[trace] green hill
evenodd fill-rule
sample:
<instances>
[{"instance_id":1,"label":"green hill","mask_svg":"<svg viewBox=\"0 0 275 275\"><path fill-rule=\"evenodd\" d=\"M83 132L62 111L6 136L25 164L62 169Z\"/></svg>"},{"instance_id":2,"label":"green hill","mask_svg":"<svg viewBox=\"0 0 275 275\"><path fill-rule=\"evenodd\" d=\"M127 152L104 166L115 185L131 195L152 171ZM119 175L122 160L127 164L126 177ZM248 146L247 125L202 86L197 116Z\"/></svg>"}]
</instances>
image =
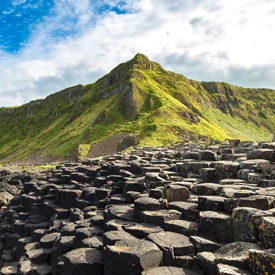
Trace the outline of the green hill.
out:
<instances>
[{"instance_id":1,"label":"green hill","mask_svg":"<svg viewBox=\"0 0 275 275\"><path fill-rule=\"evenodd\" d=\"M44 99L32 101L19 107L11 108L0 108L0 159L11 160L18 160L33 154L55 156L59 157L72 156L78 147L84 156L88 153L90 146L114 135L121 132L136 134L140 139L140 145L158 145L183 142L189 139L196 139L201 138L223 140L229 138L238 138L244 140L270 140L275 132L275 123L274 119L275 109L275 91L268 89L251 89L239 87L230 84L217 82L201 82L190 80L183 76L163 69L159 64L151 61L145 55L137 54L133 59L116 67L110 73L91 84L72 87L53 94Z\"/></svg>"}]
</instances>

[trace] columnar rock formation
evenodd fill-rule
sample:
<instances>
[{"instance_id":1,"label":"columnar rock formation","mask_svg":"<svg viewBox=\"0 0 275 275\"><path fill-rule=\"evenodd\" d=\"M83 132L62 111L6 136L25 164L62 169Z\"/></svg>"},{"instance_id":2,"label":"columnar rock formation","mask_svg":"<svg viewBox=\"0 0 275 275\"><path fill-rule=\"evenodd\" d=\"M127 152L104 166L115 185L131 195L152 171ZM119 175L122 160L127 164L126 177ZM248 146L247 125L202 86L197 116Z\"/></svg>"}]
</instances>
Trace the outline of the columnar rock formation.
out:
<instances>
[{"instance_id":1,"label":"columnar rock formation","mask_svg":"<svg viewBox=\"0 0 275 275\"><path fill-rule=\"evenodd\" d=\"M274 274L275 258L275 210L274 206L275 188L275 143L263 143L255 144L232 141L219 146L193 145L193 144L162 148L145 147L137 149L128 154L122 153L100 159L91 159L80 164L68 163L59 166L50 172L33 177L27 176L9 179L9 184L4 184L7 175L2 176L3 186L13 186L20 190L9 196L1 211L1 262L1 274L62 274L66 275L99 274L111 275L198 274L220 275L241 274Z\"/></svg>"}]
</instances>

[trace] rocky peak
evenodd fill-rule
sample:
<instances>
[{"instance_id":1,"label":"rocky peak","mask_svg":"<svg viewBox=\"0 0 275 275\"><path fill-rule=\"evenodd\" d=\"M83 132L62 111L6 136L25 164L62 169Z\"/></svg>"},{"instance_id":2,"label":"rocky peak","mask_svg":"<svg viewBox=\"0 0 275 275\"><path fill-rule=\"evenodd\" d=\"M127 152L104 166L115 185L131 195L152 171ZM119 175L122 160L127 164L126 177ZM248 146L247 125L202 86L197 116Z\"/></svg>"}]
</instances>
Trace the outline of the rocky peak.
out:
<instances>
[{"instance_id":1,"label":"rocky peak","mask_svg":"<svg viewBox=\"0 0 275 275\"><path fill-rule=\"evenodd\" d=\"M140 53L137 53L133 59L132 60L132 61L134 65L135 68L135 65L141 67L143 69L149 70L153 70L154 68L154 63L150 61L148 57Z\"/></svg>"}]
</instances>

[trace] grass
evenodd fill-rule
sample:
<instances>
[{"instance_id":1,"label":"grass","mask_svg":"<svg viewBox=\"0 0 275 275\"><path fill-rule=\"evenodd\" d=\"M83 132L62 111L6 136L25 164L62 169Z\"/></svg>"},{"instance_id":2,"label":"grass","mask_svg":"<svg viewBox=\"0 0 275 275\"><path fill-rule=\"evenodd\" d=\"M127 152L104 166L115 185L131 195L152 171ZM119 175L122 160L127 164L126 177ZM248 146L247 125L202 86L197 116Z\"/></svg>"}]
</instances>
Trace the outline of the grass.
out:
<instances>
[{"instance_id":1,"label":"grass","mask_svg":"<svg viewBox=\"0 0 275 275\"><path fill-rule=\"evenodd\" d=\"M213 82L201 82L190 80L183 76L163 69L159 64L150 61L145 55L138 54L135 58L120 65L94 83L67 89L51 95L45 99L34 101L15 108L0 108L1 121L0 130L0 160L14 153L13 161L41 151L42 155L66 156L78 150L80 157L84 158L91 145L103 140L119 132L135 133L141 140L141 145L162 145L176 143L185 141L203 136L219 140L230 138L236 138L255 141L270 140L275 130L275 102L274 91L269 89L247 89L225 83ZM100 118L103 113L107 119L100 123Z\"/></svg>"}]
</instances>

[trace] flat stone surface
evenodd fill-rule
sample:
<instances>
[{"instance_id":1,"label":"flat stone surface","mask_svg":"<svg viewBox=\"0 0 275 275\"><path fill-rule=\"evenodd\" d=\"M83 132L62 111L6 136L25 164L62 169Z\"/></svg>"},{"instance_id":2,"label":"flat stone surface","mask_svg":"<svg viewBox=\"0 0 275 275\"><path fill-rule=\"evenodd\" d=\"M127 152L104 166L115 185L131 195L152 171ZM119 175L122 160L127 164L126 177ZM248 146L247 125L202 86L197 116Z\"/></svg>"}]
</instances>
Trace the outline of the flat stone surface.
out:
<instances>
[{"instance_id":1,"label":"flat stone surface","mask_svg":"<svg viewBox=\"0 0 275 275\"><path fill-rule=\"evenodd\" d=\"M184 220L172 220L170 221L166 221L163 226L164 230L168 231L182 234L188 236L193 235L197 235L198 233L198 228L199 224L195 222L192 222Z\"/></svg>"},{"instance_id":2,"label":"flat stone surface","mask_svg":"<svg viewBox=\"0 0 275 275\"><path fill-rule=\"evenodd\" d=\"M140 219L140 220L142 223L146 223L153 224L159 226L163 226L166 221L172 220L176 220L180 218L181 217L181 213L179 211L175 210L160 210L156 211L146 211L142 212Z\"/></svg>"},{"instance_id":3,"label":"flat stone surface","mask_svg":"<svg viewBox=\"0 0 275 275\"><path fill-rule=\"evenodd\" d=\"M203 275L203 273L198 270L193 270L186 268L177 267L169 266L162 266L164 267L160 267L152 268L146 271L142 272L142 275Z\"/></svg>"},{"instance_id":4,"label":"flat stone surface","mask_svg":"<svg viewBox=\"0 0 275 275\"><path fill-rule=\"evenodd\" d=\"M124 231L107 231L109 232L105 232L103 237L104 243L104 245L116 245L114 244L118 241L129 240L135 240L136 238L132 235L131 234Z\"/></svg>"},{"instance_id":5,"label":"flat stone surface","mask_svg":"<svg viewBox=\"0 0 275 275\"><path fill-rule=\"evenodd\" d=\"M102 252L92 248L78 248L80 249L76 249L69 252L64 255L64 274L74 275L75 274L81 275L92 274L103 274L103 256Z\"/></svg>"},{"instance_id":6,"label":"flat stone surface","mask_svg":"<svg viewBox=\"0 0 275 275\"><path fill-rule=\"evenodd\" d=\"M106 223L104 223L104 229L105 233L107 231L119 230L123 230L123 227L125 227L129 225L135 225L136 223L132 221L127 221L119 219L114 219L112 220L111 220Z\"/></svg>"},{"instance_id":7,"label":"flat stone surface","mask_svg":"<svg viewBox=\"0 0 275 275\"><path fill-rule=\"evenodd\" d=\"M212 252L220 248L221 248L222 245L218 243L212 241L206 238L199 236L190 236L189 238L192 243L193 243L196 253L206 251Z\"/></svg>"},{"instance_id":8,"label":"flat stone surface","mask_svg":"<svg viewBox=\"0 0 275 275\"><path fill-rule=\"evenodd\" d=\"M147 269L151 267L155 267L160 265L162 261L162 253L160 249L159 249L157 245L149 241L143 240L128 240L124 241L118 241L115 246L111 246L107 245L106 247L105 254L106 257L111 259L116 262L129 266L140 266L143 270Z\"/></svg>"},{"instance_id":9,"label":"flat stone surface","mask_svg":"<svg viewBox=\"0 0 275 275\"><path fill-rule=\"evenodd\" d=\"M154 233L163 232L164 230L159 226L153 224L143 223L138 223L130 225L124 226L123 225L123 229L127 232L133 235L138 238L146 238L149 234Z\"/></svg>"},{"instance_id":10,"label":"flat stone surface","mask_svg":"<svg viewBox=\"0 0 275 275\"><path fill-rule=\"evenodd\" d=\"M182 213L182 218L186 220L191 221L198 222L199 220L199 214L198 205L197 203L187 202L171 202L173 203L169 203L169 209L173 209L178 211Z\"/></svg>"},{"instance_id":11,"label":"flat stone surface","mask_svg":"<svg viewBox=\"0 0 275 275\"><path fill-rule=\"evenodd\" d=\"M251 249L258 249L259 245L254 243L242 242L234 242L229 244L225 245L214 252L214 254L216 258L216 263L221 263L230 265L242 269L248 269L248 265L249 251Z\"/></svg>"},{"instance_id":12,"label":"flat stone surface","mask_svg":"<svg viewBox=\"0 0 275 275\"><path fill-rule=\"evenodd\" d=\"M151 234L146 238L150 241L156 244L163 252L164 265L173 265L174 261L174 257L177 256L194 255L195 252L193 244L190 241L188 237L177 233L165 231L166 232L154 233Z\"/></svg>"},{"instance_id":13,"label":"flat stone surface","mask_svg":"<svg viewBox=\"0 0 275 275\"><path fill-rule=\"evenodd\" d=\"M115 205L117 206L112 206L108 208L104 211L104 221L107 222L113 219L119 219L129 221L133 221L134 219L134 209L131 207L127 205Z\"/></svg>"},{"instance_id":14,"label":"flat stone surface","mask_svg":"<svg viewBox=\"0 0 275 275\"><path fill-rule=\"evenodd\" d=\"M217 264L217 274L220 275L240 275L238 274L247 275L252 275L252 273L248 270L240 269L236 267L224 264Z\"/></svg>"},{"instance_id":15,"label":"flat stone surface","mask_svg":"<svg viewBox=\"0 0 275 275\"><path fill-rule=\"evenodd\" d=\"M56 238L59 238L61 234L58 232L54 233L51 233L44 236L40 239L40 248L51 248L56 240L58 239Z\"/></svg>"},{"instance_id":16,"label":"flat stone surface","mask_svg":"<svg viewBox=\"0 0 275 275\"><path fill-rule=\"evenodd\" d=\"M80 241L86 238L89 238L93 236L102 236L103 234L103 229L97 226L91 226L93 227L85 228L87 227L81 228L79 228L75 230L75 238Z\"/></svg>"},{"instance_id":17,"label":"flat stone surface","mask_svg":"<svg viewBox=\"0 0 275 275\"><path fill-rule=\"evenodd\" d=\"M37 264L49 262L51 254L51 249L47 248L42 248L38 249L28 250L26 253L28 257L32 262L33 263Z\"/></svg>"}]
</instances>

